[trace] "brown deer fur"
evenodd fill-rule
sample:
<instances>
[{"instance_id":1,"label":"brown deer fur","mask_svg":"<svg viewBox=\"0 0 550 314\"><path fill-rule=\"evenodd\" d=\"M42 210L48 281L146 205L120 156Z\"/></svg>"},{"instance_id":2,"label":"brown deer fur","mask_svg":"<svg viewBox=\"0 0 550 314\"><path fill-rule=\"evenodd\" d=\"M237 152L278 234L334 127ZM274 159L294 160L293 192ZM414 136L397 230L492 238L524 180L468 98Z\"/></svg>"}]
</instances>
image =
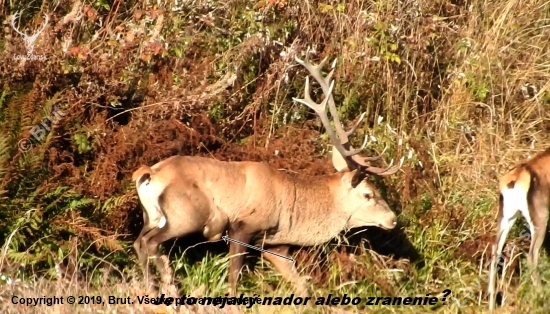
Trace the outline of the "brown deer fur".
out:
<instances>
[{"instance_id":1,"label":"brown deer fur","mask_svg":"<svg viewBox=\"0 0 550 314\"><path fill-rule=\"evenodd\" d=\"M378 168L369 166L365 161L380 157L359 157L347 141L347 136L354 132L360 121L346 134L333 114L339 138L336 138L328 123L324 107L328 102L331 111L336 109L331 94L333 85L328 83L331 73L326 77L320 76L320 70L326 59L317 67L298 59L320 83L326 96L322 104L313 103L309 97L309 80L306 80L306 99L295 99L315 109L333 141L333 165L338 172L333 175L301 178L276 170L264 163L254 162L226 162L203 157L173 156L150 167L142 166L132 174L144 211L144 228L134 244L144 274L149 275L147 264L148 258L155 258L157 268L162 275L162 284L168 284L172 277L166 256L159 256L158 246L165 241L199 231L210 241L219 240L225 232L233 239L264 248L284 256L289 256L289 246L311 246L325 243L343 231L353 227L376 226L390 230L396 226L396 216L374 186L365 179L370 174L383 176L395 173L401 167ZM294 285L297 293L304 296L308 295L306 283L296 270L294 262L263 252L263 257L271 262L284 278ZM237 281L247 247L230 242L230 253L229 280L232 296L236 293Z\"/></svg>"}]
</instances>

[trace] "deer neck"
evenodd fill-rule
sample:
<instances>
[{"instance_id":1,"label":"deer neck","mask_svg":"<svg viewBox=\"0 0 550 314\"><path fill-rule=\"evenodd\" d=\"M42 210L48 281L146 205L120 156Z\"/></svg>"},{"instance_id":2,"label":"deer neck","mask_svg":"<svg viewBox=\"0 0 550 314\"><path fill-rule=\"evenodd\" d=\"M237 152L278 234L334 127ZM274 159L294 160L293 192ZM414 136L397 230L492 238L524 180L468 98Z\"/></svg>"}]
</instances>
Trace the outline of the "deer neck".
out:
<instances>
[{"instance_id":1,"label":"deer neck","mask_svg":"<svg viewBox=\"0 0 550 314\"><path fill-rule=\"evenodd\" d=\"M337 174L328 176L301 178L294 179L295 193L294 207L292 209L282 210L280 215L278 231L273 237L274 242L287 242L294 245L311 246L327 242L339 235L342 230L345 229L349 220L349 215L338 206L334 194L338 192L337 183L341 179L341 175Z\"/></svg>"}]
</instances>

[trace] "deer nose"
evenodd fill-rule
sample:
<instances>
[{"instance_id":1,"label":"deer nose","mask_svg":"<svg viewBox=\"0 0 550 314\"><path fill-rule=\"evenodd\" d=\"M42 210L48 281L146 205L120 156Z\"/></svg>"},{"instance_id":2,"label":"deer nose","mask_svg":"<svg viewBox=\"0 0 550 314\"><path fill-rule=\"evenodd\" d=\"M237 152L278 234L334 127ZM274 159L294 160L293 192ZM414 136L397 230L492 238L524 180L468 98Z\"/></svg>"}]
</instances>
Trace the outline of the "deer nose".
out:
<instances>
[{"instance_id":1,"label":"deer nose","mask_svg":"<svg viewBox=\"0 0 550 314\"><path fill-rule=\"evenodd\" d=\"M378 227L385 229L393 229L395 228L397 224L397 220L395 218L385 223L380 223L379 222Z\"/></svg>"}]
</instances>

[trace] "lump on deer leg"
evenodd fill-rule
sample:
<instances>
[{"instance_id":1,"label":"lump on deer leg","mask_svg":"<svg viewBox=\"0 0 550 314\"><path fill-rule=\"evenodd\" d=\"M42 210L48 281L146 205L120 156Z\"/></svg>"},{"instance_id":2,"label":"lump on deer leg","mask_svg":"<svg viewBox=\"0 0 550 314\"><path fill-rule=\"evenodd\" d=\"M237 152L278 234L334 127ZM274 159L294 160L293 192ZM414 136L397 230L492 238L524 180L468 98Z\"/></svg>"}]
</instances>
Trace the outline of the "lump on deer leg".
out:
<instances>
[{"instance_id":1,"label":"lump on deer leg","mask_svg":"<svg viewBox=\"0 0 550 314\"><path fill-rule=\"evenodd\" d=\"M217 241L221 239L228 226L229 220L226 214L219 210L215 210L211 219L207 223L203 230L203 236L210 241Z\"/></svg>"}]
</instances>

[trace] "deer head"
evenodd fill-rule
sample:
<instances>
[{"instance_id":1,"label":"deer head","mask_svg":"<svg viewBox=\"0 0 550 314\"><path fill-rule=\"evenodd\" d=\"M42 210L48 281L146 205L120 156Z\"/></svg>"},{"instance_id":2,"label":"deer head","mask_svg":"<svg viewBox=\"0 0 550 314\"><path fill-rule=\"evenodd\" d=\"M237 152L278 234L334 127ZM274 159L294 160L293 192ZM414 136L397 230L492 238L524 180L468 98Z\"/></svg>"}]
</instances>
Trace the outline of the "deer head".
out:
<instances>
[{"instance_id":1,"label":"deer head","mask_svg":"<svg viewBox=\"0 0 550 314\"><path fill-rule=\"evenodd\" d=\"M368 175L386 176L396 173L401 167L403 163L403 158L398 166L389 166L385 168L380 168L369 165L368 162L380 159L382 155L371 157L360 156L359 153L365 148L367 141L366 136L361 149L354 149L349 142L349 138L357 129L366 114L363 113L349 131L345 131L340 123L332 93L334 82L330 80L334 72L335 62L333 63L331 72L325 77L321 74L321 70L328 58L323 59L317 66L295 57L296 61L305 67L312 76L320 85L326 98L319 104L313 101L310 95L309 77L306 77L304 99L292 98L314 110L319 117L331 140L333 146L332 155L332 162L337 171L342 173L341 182L338 193L338 202L344 210L350 213L348 227L354 227L374 225L387 229L392 229L396 223L396 217L378 191L372 184L365 180ZM333 118L337 135L331 127L326 110L327 102Z\"/></svg>"}]
</instances>

